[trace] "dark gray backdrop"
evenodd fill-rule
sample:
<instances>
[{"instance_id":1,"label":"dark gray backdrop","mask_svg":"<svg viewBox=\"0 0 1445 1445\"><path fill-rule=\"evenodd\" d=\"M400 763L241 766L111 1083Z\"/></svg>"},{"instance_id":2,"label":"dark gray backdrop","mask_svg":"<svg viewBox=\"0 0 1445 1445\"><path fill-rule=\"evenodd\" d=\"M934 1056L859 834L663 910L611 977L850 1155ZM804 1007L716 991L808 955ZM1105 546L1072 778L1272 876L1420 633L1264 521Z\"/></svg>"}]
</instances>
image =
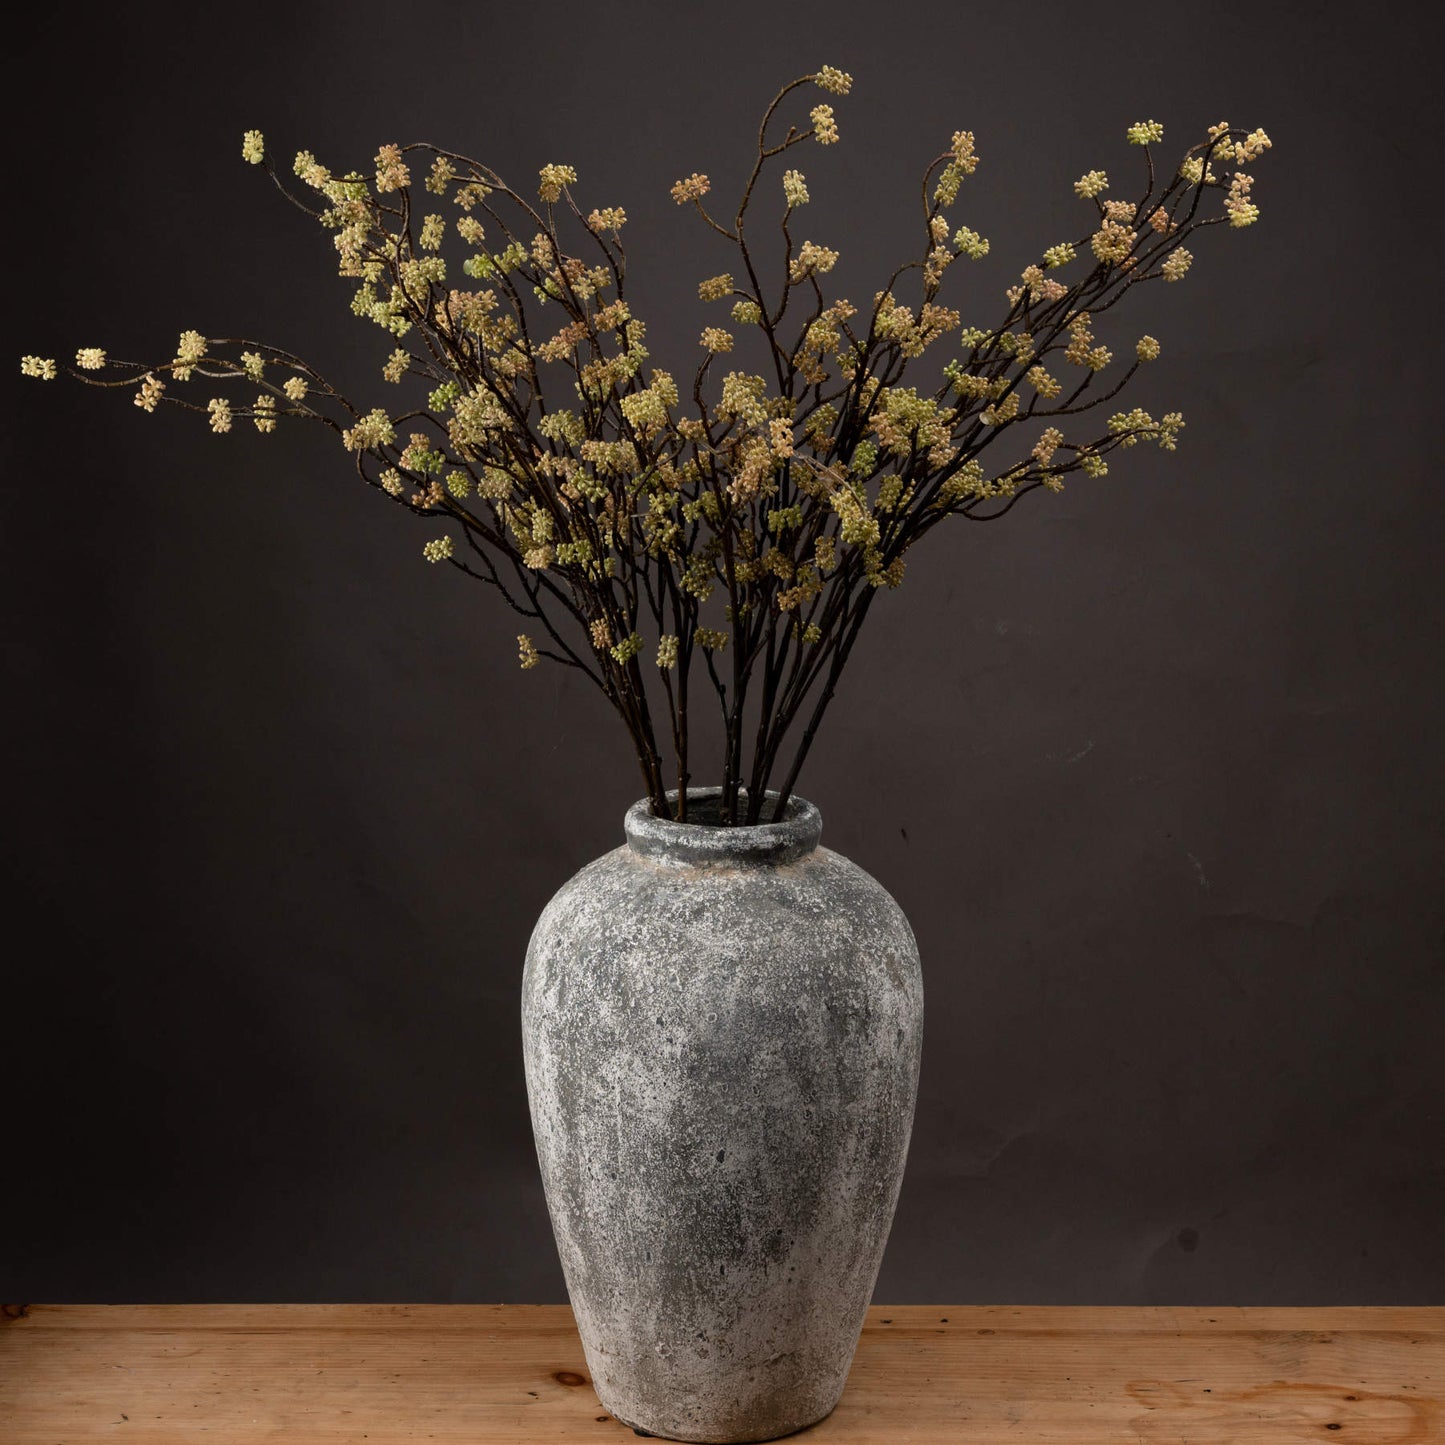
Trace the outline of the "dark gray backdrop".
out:
<instances>
[{"instance_id":1,"label":"dark gray backdrop","mask_svg":"<svg viewBox=\"0 0 1445 1445\"><path fill-rule=\"evenodd\" d=\"M179 328L262 337L306 354L355 395L386 403L380 332L350 317L327 238L239 160L240 131L260 126L274 151L366 167L380 142L425 138L488 158L521 187L544 161L576 164L587 202L627 207L635 294L660 363L687 369L704 316L693 288L727 261L666 191L694 169L736 188L762 105L782 81L829 61L856 74L837 148L807 153L809 235L840 247L839 291L864 301L912 247L917 173L957 127L974 129L984 161L955 210L994 241L990 259L949 279L967 321L988 321L1025 257L1080 227L1070 181L1090 166L1128 173L1127 123L1162 119L1170 153L1220 118L1270 131L1253 230L1209 232L1183 285L1152 288L1105 336L1117 349L1148 329L1165 345L1137 400L1188 417L1178 455L1137 448L1104 480L1029 498L1001 525L937 532L872 619L801 788L825 813L825 840L884 880L912 918L926 968L928 1032L913 1151L877 1298L887 1301L1437 1302L1443 1293L1440 494L1430 329L1437 318L1438 108L1412 5L1358 26L1345 4L1252 6L713 5L550 8L375 4L67 10L14 31L7 308L13 351L169 357ZM210 436L202 419L14 376L4 503L7 687L6 1170L0 1201L0 1281L8 1297L55 1300L559 1300L564 1298L531 1148L516 1013L528 929L554 887L620 838L621 814L640 789L623 734L599 701L554 669L517 670L513 619L463 578L420 561L428 530L362 489L329 435Z\"/></svg>"}]
</instances>

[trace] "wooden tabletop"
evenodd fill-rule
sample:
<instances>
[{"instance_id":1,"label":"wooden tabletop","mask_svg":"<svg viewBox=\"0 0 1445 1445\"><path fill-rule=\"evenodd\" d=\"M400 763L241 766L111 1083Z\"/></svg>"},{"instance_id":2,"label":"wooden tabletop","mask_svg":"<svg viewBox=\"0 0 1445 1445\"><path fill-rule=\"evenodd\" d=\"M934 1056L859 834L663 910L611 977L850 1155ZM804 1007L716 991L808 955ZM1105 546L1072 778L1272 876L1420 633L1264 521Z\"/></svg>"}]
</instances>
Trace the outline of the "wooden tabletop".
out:
<instances>
[{"instance_id":1,"label":"wooden tabletop","mask_svg":"<svg viewBox=\"0 0 1445 1445\"><path fill-rule=\"evenodd\" d=\"M1291 1445L1339 1438L1343 1445L1434 1445L1445 1440L1445 1309L1054 1308L899 1306L871 1309L842 1403L829 1419L792 1439L881 1445L1105 1445ZM601 1408L592 1390L570 1310L564 1306L288 1306L44 1306L8 1307L0 1321L0 1438L12 1445L80 1445L85 1442L337 1445L341 1442L483 1442L487 1445L635 1441L636 1436Z\"/></svg>"}]
</instances>

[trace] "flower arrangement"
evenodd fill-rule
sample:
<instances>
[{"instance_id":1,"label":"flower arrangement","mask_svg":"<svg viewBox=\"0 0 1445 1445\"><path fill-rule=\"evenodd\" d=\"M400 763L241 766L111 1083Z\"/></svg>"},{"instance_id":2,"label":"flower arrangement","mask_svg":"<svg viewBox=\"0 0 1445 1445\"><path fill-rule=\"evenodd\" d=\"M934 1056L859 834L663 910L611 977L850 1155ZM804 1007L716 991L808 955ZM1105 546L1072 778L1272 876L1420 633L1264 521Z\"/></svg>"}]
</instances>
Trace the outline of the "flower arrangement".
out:
<instances>
[{"instance_id":1,"label":"flower arrangement","mask_svg":"<svg viewBox=\"0 0 1445 1445\"><path fill-rule=\"evenodd\" d=\"M1114 198L1106 172L1092 169L1073 184L1090 213L1084 235L1051 246L1022 270L998 325L974 327L938 298L950 267L986 256L990 242L948 214L979 163L973 132L959 130L922 176L919 252L861 307L825 290L839 252L807 236L808 178L778 160L799 145L834 146L840 134L831 102L782 130L781 107L802 86L845 97L852 77L827 65L782 87L761 120L755 161L735 212L713 214L706 174L679 179L670 193L729 245L734 267L700 281L698 299L719 313L700 333L701 360L688 382L651 363L645 324L626 301L625 212L618 205L582 210L573 166L544 165L533 197L512 189L490 166L429 144L382 145L371 172L335 175L307 151L295 157L296 196L273 168L260 132L246 131L241 154L333 234L341 276L357 283L351 310L387 333L383 379L404 391L399 403L361 409L298 356L260 342L182 332L174 359L158 365L117 361L99 347L80 348L69 374L98 386L136 387L136 406L178 405L203 414L218 435L248 421L263 435L294 418L323 422L340 437L361 478L403 509L446 525L421 552L491 587L528 622L517 647L523 669L545 658L585 673L628 727L654 812L687 821L693 693L710 694L722 727L723 824L759 822L770 787L781 817L874 597L902 583L909 549L944 519L996 520L1037 487L1059 491L1070 472L1103 477L1113 451L1147 441L1174 451L1183 416L1106 408L1161 345L1141 335L1121 361L1094 333L1098 318L1140 282L1179 282L1192 268L1188 239L1207 225L1250 226L1258 216L1248 167L1272 144L1265 133L1215 124L1167 177L1154 169L1163 127L1151 119L1128 128L1146 172L1140 198ZM763 245L750 230L759 207L781 211L780 233ZM198 378L229 388L200 402L177 391ZM44 380L58 375L55 360L27 355L21 370ZM914 384L926 351L953 353ZM729 365L735 350L756 358L757 372ZM912 304L897 293L905 276L917 291Z\"/></svg>"}]
</instances>

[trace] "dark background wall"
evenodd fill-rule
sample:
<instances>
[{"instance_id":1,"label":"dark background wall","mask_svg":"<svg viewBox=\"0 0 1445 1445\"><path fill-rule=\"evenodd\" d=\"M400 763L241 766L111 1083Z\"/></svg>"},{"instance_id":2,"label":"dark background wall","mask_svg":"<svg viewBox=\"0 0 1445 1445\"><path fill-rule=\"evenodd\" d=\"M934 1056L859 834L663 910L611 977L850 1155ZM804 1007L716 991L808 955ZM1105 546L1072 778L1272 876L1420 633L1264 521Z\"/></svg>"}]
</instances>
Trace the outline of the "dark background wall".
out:
<instances>
[{"instance_id":1,"label":"dark background wall","mask_svg":"<svg viewBox=\"0 0 1445 1445\"><path fill-rule=\"evenodd\" d=\"M489 158L521 188L545 161L576 164L588 202L627 207L636 301L660 363L687 368L703 318L694 285L727 263L666 190L693 169L735 188L763 105L781 82L828 61L856 74L837 148L807 154L810 235L840 246L839 291L865 300L912 247L917 173L955 128L973 128L984 160L955 211L993 240L992 257L949 278L966 322L991 320L1024 258L1080 227L1070 181L1091 166L1128 174L1127 123L1156 116L1172 152L1220 118L1269 130L1253 230L1205 234L1193 272L1103 331L1116 350L1147 329L1165 345L1136 399L1189 420L1178 455L1137 448L1104 480L1029 498L1000 526L937 532L875 612L801 789L824 809L826 841L880 877L911 915L925 963L929 1023L913 1153L878 1293L880 1301L1414 1303L1445 1294L1442 1054L1441 495L1430 331L1437 320L1437 82L1408 4L1359 25L1344 4L1252 6L637 6L565 10L483 5L59 8L12 31L9 351L169 358L178 329L258 336L304 353L354 395L386 404L381 334L350 316L327 239L239 160L240 131L259 126L275 153L366 167L380 142L426 138ZM623 735L601 703L556 669L517 670L512 618L464 579L419 558L428 530L361 488L329 435L210 436L202 419L18 377L11 361L3 519L6 672L5 1186L0 1193L0 1283L8 1297L57 1300L557 1300L564 1297L533 1156L519 1051L518 982L530 924L557 885L620 838L621 813L640 791Z\"/></svg>"}]
</instances>

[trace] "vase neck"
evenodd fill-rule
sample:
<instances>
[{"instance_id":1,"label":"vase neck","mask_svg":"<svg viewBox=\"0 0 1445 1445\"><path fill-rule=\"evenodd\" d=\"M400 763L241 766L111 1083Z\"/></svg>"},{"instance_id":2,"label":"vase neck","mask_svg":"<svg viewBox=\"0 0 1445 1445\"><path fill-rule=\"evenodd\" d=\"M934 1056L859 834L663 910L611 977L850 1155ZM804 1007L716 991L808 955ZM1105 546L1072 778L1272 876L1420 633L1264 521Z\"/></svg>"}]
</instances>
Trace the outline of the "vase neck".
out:
<instances>
[{"instance_id":1,"label":"vase neck","mask_svg":"<svg viewBox=\"0 0 1445 1445\"><path fill-rule=\"evenodd\" d=\"M657 861L690 865L752 866L788 864L815 851L823 826L819 809L801 797L791 796L780 821L727 827L721 824L722 788L688 790L687 823L654 816L646 798L633 805L625 816L624 827L629 847L636 853ZM762 814L770 818L780 795L771 791L766 794ZM675 808L678 795L675 789L666 794L670 806ZM746 807L746 789L739 789L740 810Z\"/></svg>"}]
</instances>

